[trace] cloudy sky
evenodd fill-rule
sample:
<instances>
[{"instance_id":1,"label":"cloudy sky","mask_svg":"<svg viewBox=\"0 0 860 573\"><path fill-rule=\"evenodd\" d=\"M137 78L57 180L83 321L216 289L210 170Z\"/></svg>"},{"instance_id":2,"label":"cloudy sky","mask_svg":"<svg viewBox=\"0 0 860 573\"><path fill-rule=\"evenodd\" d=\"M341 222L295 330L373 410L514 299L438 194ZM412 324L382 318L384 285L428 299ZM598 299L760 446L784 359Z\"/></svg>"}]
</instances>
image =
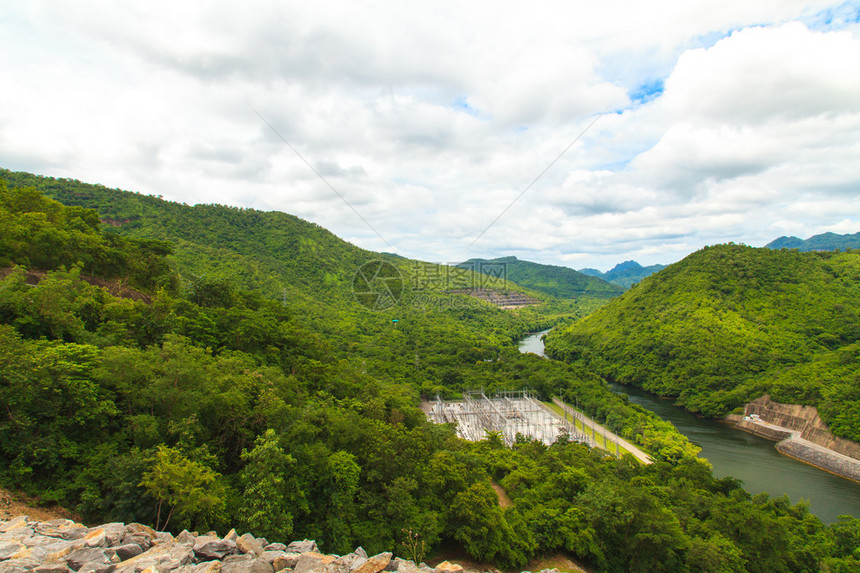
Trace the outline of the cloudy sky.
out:
<instances>
[{"instance_id":1,"label":"cloudy sky","mask_svg":"<svg viewBox=\"0 0 860 573\"><path fill-rule=\"evenodd\" d=\"M437 262L508 255L548 263L605 270L628 258L644 264L673 262L704 245L731 241L760 246L779 236L860 232L860 2L769 0L486 2L326 2L159 2L4 0L0 6L0 167L103 184L188 203L219 203L292 213L319 224L361 247Z\"/></svg>"}]
</instances>

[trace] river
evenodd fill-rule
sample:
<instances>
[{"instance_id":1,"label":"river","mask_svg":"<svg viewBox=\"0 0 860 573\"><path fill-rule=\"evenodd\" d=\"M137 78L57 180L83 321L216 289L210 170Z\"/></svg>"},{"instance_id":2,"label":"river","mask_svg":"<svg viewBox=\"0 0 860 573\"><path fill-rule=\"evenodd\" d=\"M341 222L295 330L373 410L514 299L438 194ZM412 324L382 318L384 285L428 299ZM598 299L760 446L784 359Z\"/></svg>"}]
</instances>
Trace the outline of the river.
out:
<instances>
[{"instance_id":1,"label":"river","mask_svg":"<svg viewBox=\"0 0 860 573\"><path fill-rule=\"evenodd\" d=\"M767 493L774 498L786 494L794 504L804 498L809 501L811 511L826 523L833 523L841 513L860 517L860 485L780 454L774 447L774 442L753 435L716 420L699 418L666 400L635 387L610 382L611 391L627 395L630 402L641 406L670 422L692 442L702 448L701 456L711 461L715 477L732 476L743 481L745 489L751 493ZM525 337L520 344L520 351L544 355L541 337L545 331Z\"/></svg>"}]
</instances>

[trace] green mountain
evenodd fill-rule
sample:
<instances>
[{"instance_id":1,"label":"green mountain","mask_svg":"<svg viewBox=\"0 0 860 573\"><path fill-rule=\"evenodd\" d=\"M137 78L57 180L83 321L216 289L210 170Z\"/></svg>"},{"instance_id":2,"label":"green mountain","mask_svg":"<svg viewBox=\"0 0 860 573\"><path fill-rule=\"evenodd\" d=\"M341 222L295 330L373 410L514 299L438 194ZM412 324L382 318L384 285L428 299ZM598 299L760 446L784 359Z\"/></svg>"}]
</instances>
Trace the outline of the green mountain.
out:
<instances>
[{"instance_id":1,"label":"green mountain","mask_svg":"<svg viewBox=\"0 0 860 573\"><path fill-rule=\"evenodd\" d=\"M508 281L561 298L593 297L608 298L620 295L624 289L608 283L600 278L590 277L567 267L547 265L521 260L512 256L493 259L473 258L459 264L459 267L494 276L504 275Z\"/></svg>"},{"instance_id":2,"label":"green mountain","mask_svg":"<svg viewBox=\"0 0 860 573\"><path fill-rule=\"evenodd\" d=\"M783 236L765 245L765 248L776 249L797 249L804 252L813 251L828 251L854 249L860 249L860 233L850 234L837 234L829 232L824 234L815 235L805 240L792 236Z\"/></svg>"},{"instance_id":3,"label":"green mountain","mask_svg":"<svg viewBox=\"0 0 860 573\"><path fill-rule=\"evenodd\" d=\"M612 269L604 273L596 269L587 268L581 269L577 272L591 276L600 278L608 282L627 288L639 282L644 278L662 270L666 266L657 264L644 267L635 261L630 260L618 264Z\"/></svg>"},{"instance_id":4,"label":"green mountain","mask_svg":"<svg viewBox=\"0 0 860 573\"><path fill-rule=\"evenodd\" d=\"M327 552L346 554L360 545L370 553L389 551L416 561L440 557L439 548L463 550L473 559L519 570L533 557L563 552L595 571L852 570L860 522L850 518L826 527L804 505L745 493L736 479L715 479L693 445L666 422L608 390L600 377L580 367L518 353L514 339L522 332L582 311L571 302L548 298L539 306L506 311L449 292L445 281L464 279L461 271L367 253L306 222L288 216L214 206L187 206L80 183L4 172L5 179L30 182L69 202L65 206L34 189L0 181L0 444L0 483L74 509L87 521L143 522L171 530L226 531L233 527L279 542L312 537ZM419 395L454 397L463 389L510 390L526 387L543 399L559 395L649 451L658 463L643 465L563 439L550 446L524 437L509 448L494 434L474 444L456 438L453 426L430 424L419 407ZM404 289L398 305L374 308L353 293L357 286L397 294L396 272L420 265L426 288ZM503 488L513 503L502 509L494 486ZM367 256L372 264L362 275L352 269Z\"/></svg>"},{"instance_id":5,"label":"green mountain","mask_svg":"<svg viewBox=\"0 0 860 573\"><path fill-rule=\"evenodd\" d=\"M593 314L547 337L547 352L552 356L587 366L608 379L639 386L661 395L674 397L688 409L711 416L723 416L740 405L767 392L780 401L815 405L836 434L856 440L860 439L860 397L856 346L860 336L860 253L809 252L763 249L730 244L705 248L646 279Z\"/></svg>"}]
</instances>

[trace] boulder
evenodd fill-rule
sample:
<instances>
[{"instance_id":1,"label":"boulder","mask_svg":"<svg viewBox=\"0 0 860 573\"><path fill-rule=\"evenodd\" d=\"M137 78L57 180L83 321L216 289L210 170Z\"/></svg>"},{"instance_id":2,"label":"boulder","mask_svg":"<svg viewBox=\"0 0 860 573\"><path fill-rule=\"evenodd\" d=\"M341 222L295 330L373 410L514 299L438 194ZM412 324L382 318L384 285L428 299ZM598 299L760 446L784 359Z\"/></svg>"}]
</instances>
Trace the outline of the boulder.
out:
<instances>
[{"instance_id":1,"label":"boulder","mask_svg":"<svg viewBox=\"0 0 860 573\"><path fill-rule=\"evenodd\" d=\"M286 551L279 551L265 550L259 557L263 559L272 564L277 558L282 557L286 555Z\"/></svg>"},{"instance_id":2,"label":"boulder","mask_svg":"<svg viewBox=\"0 0 860 573\"><path fill-rule=\"evenodd\" d=\"M132 544L136 545L140 547L142 551L146 551L152 547L151 539L149 537L141 535L130 535L126 533L121 540L120 545L128 545Z\"/></svg>"},{"instance_id":3,"label":"boulder","mask_svg":"<svg viewBox=\"0 0 860 573\"><path fill-rule=\"evenodd\" d=\"M19 515L9 520L4 523L0 524L0 533L7 533L19 528L26 527L28 522L28 517L24 515Z\"/></svg>"},{"instance_id":4,"label":"boulder","mask_svg":"<svg viewBox=\"0 0 860 573\"><path fill-rule=\"evenodd\" d=\"M324 555L317 552L310 551L301 554L296 564L293 569L293 573L308 573L314 571L321 571L327 565L335 560L335 556L331 555Z\"/></svg>"},{"instance_id":5,"label":"boulder","mask_svg":"<svg viewBox=\"0 0 860 573\"><path fill-rule=\"evenodd\" d=\"M378 573L384 569L389 563L392 557L392 553L388 552L383 552L367 559L366 561L356 568L352 570L355 573Z\"/></svg>"},{"instance_id":6,"label":"boulder","mask_svg":"<svg viewBox=\"0 0 860 573\"><path fill-rule=\"evenodd\" d=\"M189 546L193 546L197 538L194 534L186 530L184 530L175 538L175 542L179 544Z\"/></svg>"},{"instance_id":7,"label":"boulder","mask_svg":"<svg viewBox=\"0 0 860 573\"><path fill-rule=\"evenodd\" d=\"M75 571L80 570L85 564L104 565L111 564L111 558L102 548L90 547L75 550L71 552L65 557L65 561L69 568Z\"/></svg>"},{"instance_id":8,"label":"boulder","mask_svg":"<svg viewBox=\"0 0 860 573\"><path fill-rule=\"evenodd\" d=\"M23 573L31 571L40 565L38 561L30 559L12 559L0 562L0 573Z\"/></svg>"},{"instance_id":9,"label":"boulder","mask_svg":"<svg viewBox=\"0 0 860 573\"><path fill-rule=\"evenodd\" d=\"M72 571L66 564L62 563L51 563L47 564L44 564L34 569L32 573L72 573Z\"/></svg>"},{"instance_id":10,"label":"boulder","mask_svg":"<svg viewBox=\"0 0 860 573\"><path fill-rule=\"evenodd\" d=\"M287 550L287 546L284 543L270 543L264 546L264 551L280 551L284 552Z\"/></svg>"},{"instance_id":11,"label":"boulder","mask_svg":"<svg viewBox=\"0 0 860 573\"><path fill-rule=\"evenodd\" d=\"M264 552L262 543L249 533L245 533L236 540L236 547L242 552L248 554L252 554L258 557Z\"/></svg>"},{"instance_id":12,"label":"boulder","mask_svg":"<svg viewBox=\"0 0 860 573\"><path fill-rule=\"evenodd\" d=\"M286 552L296 553L318 552L318 548L314 540L308 540L306 539L302 541L294 541L290 543L287 547Z\"/></svg>"},{"instance_id":13,"label":"boulder","mask_svg":"<svg viewBox=\"0 0 860 573\"><path fill-rule=\"evenodd\" d=\"M4 542L0 541L0 561L12 558L13 555L22 550L27 547L22 543L14 541L8 541Z\"/></svg>"},{"instance_id":14,"label":"boulder","mask_svg":"<svg viewBox=\"0 0 860 573\"><path fill-rule=\"evenodd\" d=\"M193 546L193 550L197 559L202 561L219 560L228 555L234 555L239 551L235 542L228 539L221 539L205 536L197 538Z\"/></svg>"},{"instance_id":15,"label":"boulder","mask_svg":"<svg viewBox=\"0 0 860 573\"><path fill-rule=\"evenodd\" d=\"M139 545L132 543L130 543L108 548L105 552L109 555L115 555L121 561L127 560L143 553L143 548Z\"/></svg>"},{"instance_id":16,"label":"boulder","mask_svg":"<svg viewBox=\"0 0 860 573\"><path fill-rule=\"evenodd\" d=\"M159 571L167 571L192 563L194 554L193 550L189 547L171 542L156 545L141 554L126 560L118 564L116 570L121 573L137 573L151 567Z\"/></svg>"},{"instance_id":17,"label":"boulder","mask_svg":"<svg viewBox=\"0 0 860 573\"><path fill-rule=\"evenodd\" d=\"M420 573L419 567L411 560L405 560L400 558L396 558L391 561L396 565L393 570L398 573Z\"/></svg>"},{"instance_id":18,"label":"boulder","mask_svg":"<svg viewBox=\"0 0 860 573\"><path fill-rule=\"evenodd\" d=\"M83 537L82 540L85 547L107 547L107 537L106 530L102 527L90 529Z\"/></svg>"},{"instance_id":19,"label":"boulder","mask_svg":"<svg viewBox=\"0 0 860 573\"><path fill-rule=\"evenodd\" d=\"M41 563L46 560L49 553L49 551L43 547L37 546L32 546L30 547L24 546L7 558L11 560L18 559L31 559Z\"/></svg>"},{"instance_id":20,"label":"boulder","mask_svg":"<svg viewBox=\"0 0 860 573\"><path fill-rule=\"evenodd\" d=\"M447 561L443 561L443 562L437 565L434 570L435 573L462 573L464 569L461 565L455 563L451 563Z\"/></svg>"},{"instance_id":21,"label":"boulder","mask_svg":"<svg viewBox=\"0 0 860 573\"><path fill-rule=\"evenodd\" d=\"M223 564L219 561L208 561L193 565L188 565L182 566L174 570L172 573L220 573Z\"/></svg>"},{"instance_id":22,"label":"boulder","mask_svg":"<svg viewBox=\"0 0 860 573\"><path fill-rule=\"evenodd\" d=\"M221 573L274 573L274 569L271 563L261 558L257 558L253 559L240 561L226 562L222 563Z\"/></svg>"},{"instance_id":23,"label":"boulder","mask_svg":"<svg viewBox=\"0 0 860 573\"><path fill-rule=\"evenodd\" d=\"M285 553L281 556L276 558L272 563L275 571L281 571L285 569L291 569L295 567L301 555L297 553Z\"/></svg>"},{"instance_id":24,"label":"boulder","mask_svg":"<svg viewBox=\"0 0 860 573\"><path fill-rule=\"evenodd\" d=\"M158 535L156 533L151 527L137 523L130 523L125 526L126 535L131 536L143 536L149 539L151 546Z\"/></svg>"},{"instance_id":25,"label":"boulder","mask_svg":"<svg viewBox=\"0 0 860 573\"><path fill-rule=\"evenodd\" d=\"M86 527L71 520L65 519L58 519L36 524L34 528L35 532L44 536L58 538L66 540L77 540L82 538L90 531Z\"/></svg>"}]
</instances>

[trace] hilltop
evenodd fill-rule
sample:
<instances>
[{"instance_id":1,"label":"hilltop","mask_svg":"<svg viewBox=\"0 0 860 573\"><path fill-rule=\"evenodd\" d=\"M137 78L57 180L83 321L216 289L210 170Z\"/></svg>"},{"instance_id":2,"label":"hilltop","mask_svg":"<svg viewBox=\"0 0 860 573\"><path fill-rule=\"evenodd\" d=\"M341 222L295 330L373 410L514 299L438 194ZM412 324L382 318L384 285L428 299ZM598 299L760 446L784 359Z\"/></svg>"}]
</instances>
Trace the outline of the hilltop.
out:
<instances>
[{"instance_id":1,"label":"hilltop","mask_svg":"<svg viewBox=\"0 0 860 573\"><path fill-rule=\"evenodd\" d=\"M589 316L547 337L547 352L552 356L587 366L608 379L633 384L663 396L671 396L688 409L711 416L723 416L752 399L769 392L777 401L814 405L838 436L860 440L860 397L857 393L858 342L860 338L860 253L842 253L760 249L731 244L704 248L639 283L631 290Z\"/></svg>"},{"instance_id":2,"label":"hilltop","mask_svg":"<svg viewBox=\"0 0 860 573\"><path fill-rule=\"evenodd\" d=\"M777 249L797 249L804 252L813 251L828 251L852 249L860 249L860 233L850 234L837 234L830 232L816 235L804 240L794 236L782 236L767 244L764 248Z\"/></svg>"},{"instance_id":3,"label":"hilltop","mask_svg":"<svg viewBox=\"0 0 860 573\"><path fill-rule=\"evenodd\" d=\"M486 274L505 273L507 280L528 288L562 298L595 297L605 299L620 295L624 289L595 277L591 277L567 267L548 265L520 260L513 256L493 259L474 258L460 263L458 267Z\"/></svg>"},{"instance_id":4,"label":"hilltop","mask_svg":"<svg viewBox=\"0 0 860 573\"><path fill-rule=\"evenodd\" d=\"M639 282L644 278L662 270L666 266L657 264L644 267L635 261L629 260L618 264L610 270L604 273L596 269L586 268L578 270L581 273L600 278L608 282L627 288Z\"/></svg>"}]
</instances>

